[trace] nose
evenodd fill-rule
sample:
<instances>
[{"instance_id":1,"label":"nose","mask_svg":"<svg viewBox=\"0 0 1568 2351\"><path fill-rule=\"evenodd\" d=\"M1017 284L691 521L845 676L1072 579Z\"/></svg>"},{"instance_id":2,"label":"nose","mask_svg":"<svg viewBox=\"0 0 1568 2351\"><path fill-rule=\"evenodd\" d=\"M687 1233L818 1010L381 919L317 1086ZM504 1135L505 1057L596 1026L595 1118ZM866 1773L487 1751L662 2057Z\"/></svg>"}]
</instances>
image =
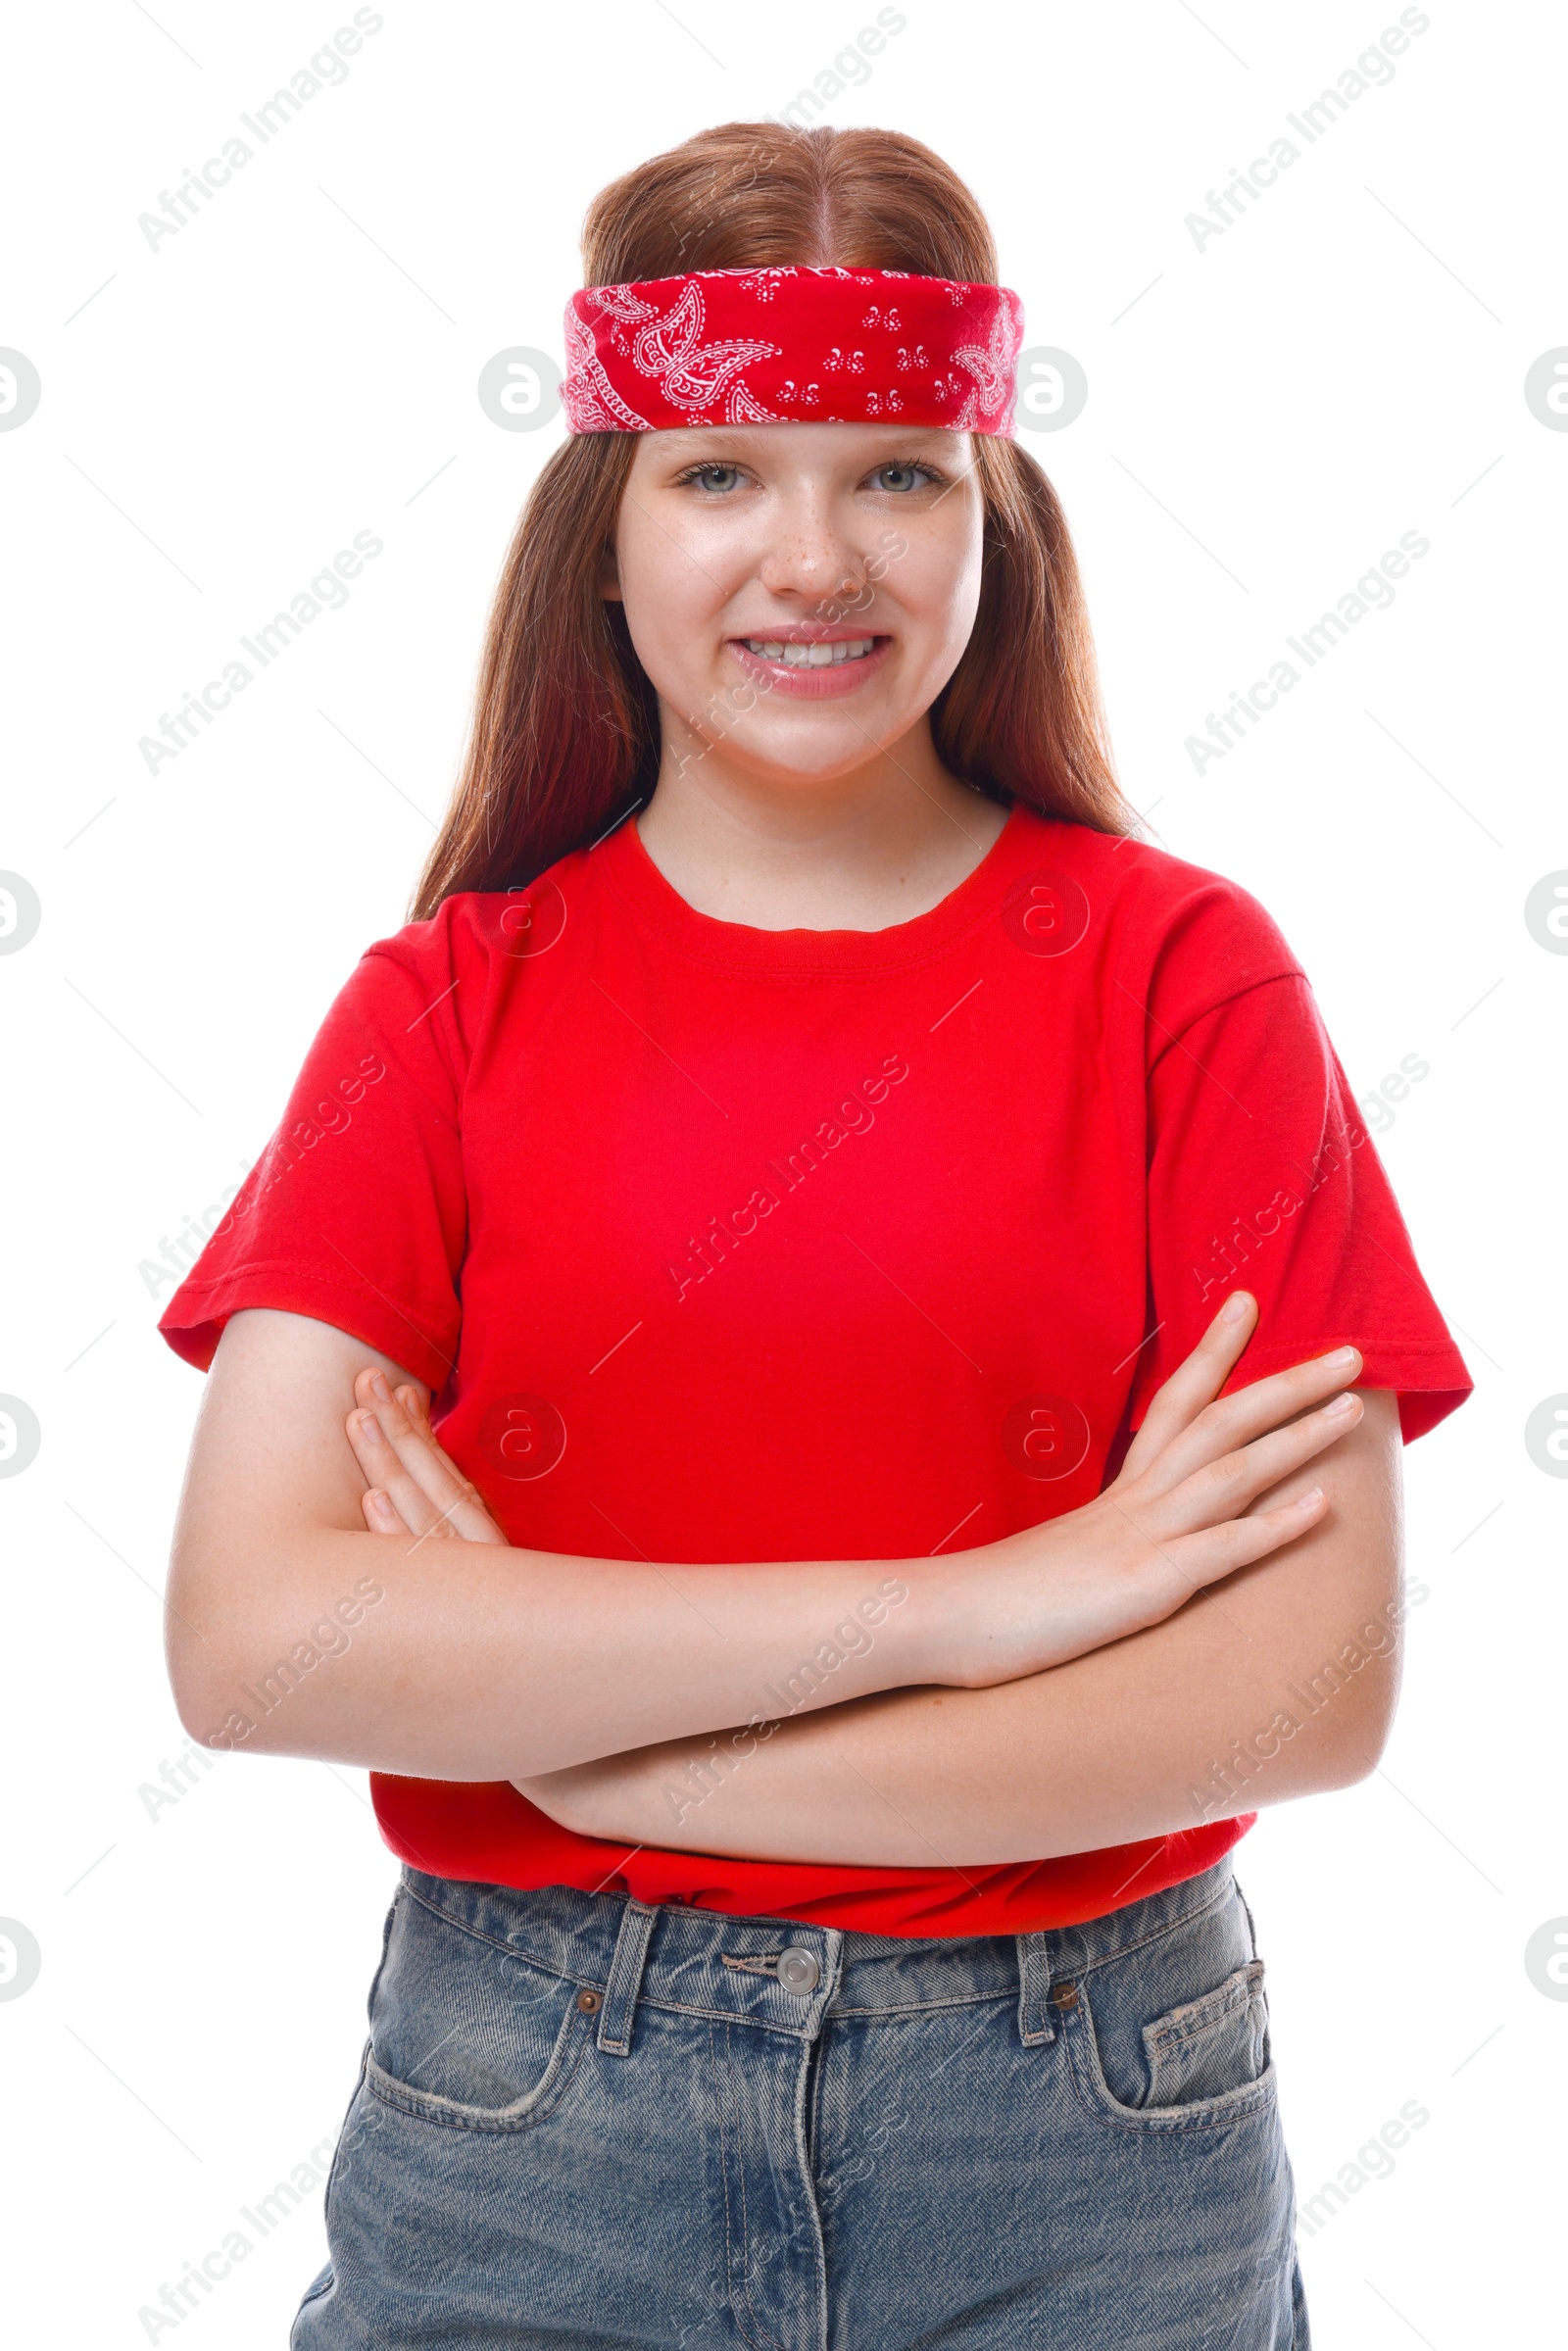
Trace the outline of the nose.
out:
<instances>
[{"instance_id":1,"label":"nose","mask_svg":"<svg viewBox=\"0 0 1568 2351\"><path fill-rule=\"evenodd\" d=\"M806 606L803 617L830 622L856 607L865 588L863 562L819 491L804 486L789 497L777 517L767 552L758 569L760 583L769 595Z\"/></svg>"}]
</instances>

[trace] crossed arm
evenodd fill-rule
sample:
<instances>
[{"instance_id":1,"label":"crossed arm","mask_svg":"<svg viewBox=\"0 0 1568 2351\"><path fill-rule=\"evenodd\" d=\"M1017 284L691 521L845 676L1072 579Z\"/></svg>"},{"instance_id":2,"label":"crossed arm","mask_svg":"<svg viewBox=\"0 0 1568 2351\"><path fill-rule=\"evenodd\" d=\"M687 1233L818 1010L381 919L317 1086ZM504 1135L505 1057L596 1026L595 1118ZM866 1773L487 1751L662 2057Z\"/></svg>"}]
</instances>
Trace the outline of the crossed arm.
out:
<instances>
[{"instance_id":1,"label":"crossed arm","mask_svg":"<svg viewBox=\"0 0 1568 2351\"><path fill-rule=\"evenodd\" d=\"M715 1567L572 1559L511 1547L429 1431L424 1392L393 1363L326 1324L253 1309L231 1318L209 1378L175 1535L170 1592L169 1665L182 1721L213 1744L349 1760L389 1772L460 1780L509 1779L564 1826L615 1843L881 1867L991 1865L1128 1842L1358 1780L1377 1762L1396 1698L1401 1573L1400 1443L1395 1396L1359 1389L1360 1412L1325 1435L1309 1406L1335 1384L1302 1368L1207 1405L1251 1328L1194 1355L1157 1397L1119 1481L1082 1519L1094 1541L1060 1522L945 1560L767 1562ZM793 1710L759 1697L817 1647L824 1625L841 1627L840 1667ZM884 1582L904 1591L861 1641L865 1599ZM694 1605L723 1639L691 1641Z\"/></svg>"},{"instance_id":2,"label":"crossed arm","mask_svg":"<svg viewBox=\"0 0 1568 2351\"><path fill-rule=\"evenodd\" d=\"M929 1687L895 1690L785 1719L765 1740L744 1731L666 1742L520 1783L524 1793L566 1827L610 1840L759 1858L914 1868L1043 1859L1160 1836L1360 1779L1374 1768L1396 1699L1401 1578L1396 1538L1400 1442L1394 1395L1363 1391L1364 1416L1321 1472L1332 1505L1318 1526L1155 1625L1041 1673L980 1690Z\"/></svg>"}]
</instances>

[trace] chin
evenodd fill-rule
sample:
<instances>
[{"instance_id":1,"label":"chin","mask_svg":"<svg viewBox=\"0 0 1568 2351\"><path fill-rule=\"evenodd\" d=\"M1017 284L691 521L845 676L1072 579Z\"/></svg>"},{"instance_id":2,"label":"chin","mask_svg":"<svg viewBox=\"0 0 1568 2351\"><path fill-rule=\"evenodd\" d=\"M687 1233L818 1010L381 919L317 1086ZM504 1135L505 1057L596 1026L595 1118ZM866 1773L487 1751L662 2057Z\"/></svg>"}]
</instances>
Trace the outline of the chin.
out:
<instances>
[{"instance_id":1,"label":"chin","mask_svg":"<svg viewBox=\"0 0 1568 2351\"><path fill-rule=\"evenodd\" d=\"M779 739L765 744L734 742L735 764L743 764L759 776L779 777L807 783L827 783L862 767L899 740L908 727L895 725L883 726L870 719L853 729L805 727L782 730Z\"/></svg>"}]
</instances>

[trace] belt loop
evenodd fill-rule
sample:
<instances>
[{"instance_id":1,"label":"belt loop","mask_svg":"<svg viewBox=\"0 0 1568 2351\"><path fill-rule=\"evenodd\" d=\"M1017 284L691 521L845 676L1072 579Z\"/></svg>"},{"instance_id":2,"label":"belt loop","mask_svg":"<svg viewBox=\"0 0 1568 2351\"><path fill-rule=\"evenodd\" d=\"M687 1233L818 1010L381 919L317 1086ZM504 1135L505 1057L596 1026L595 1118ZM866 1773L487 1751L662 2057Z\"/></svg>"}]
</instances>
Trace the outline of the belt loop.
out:
<instances>
[{"instance_id":1,"label":"belt loop","mask_svg":"<svg viewBox=\"0 0 1568 2351\"><path fill-rule=\"evenodd\" d=\"M633 2014L641 1986L649 1943L659 1909L628 1898L625 1904L606 1990L597 2039L600 2050L622 2057L629 2055Z\"/></svg>"},{"instance_id":2,"label":"belt loop","mask_svg":"<svg viewBox=\"0 0 1568 2351\"><path fill-rule=\"evenodd\" d=\"M1049 2015L1049 1996L1052 1980L1049 1938L1044 1931L1015 1935L1020 1984L1018 2018L1021 2040L1027 2047L1054 2042L1055 2032Z\"/></svg>"}]
</instances>

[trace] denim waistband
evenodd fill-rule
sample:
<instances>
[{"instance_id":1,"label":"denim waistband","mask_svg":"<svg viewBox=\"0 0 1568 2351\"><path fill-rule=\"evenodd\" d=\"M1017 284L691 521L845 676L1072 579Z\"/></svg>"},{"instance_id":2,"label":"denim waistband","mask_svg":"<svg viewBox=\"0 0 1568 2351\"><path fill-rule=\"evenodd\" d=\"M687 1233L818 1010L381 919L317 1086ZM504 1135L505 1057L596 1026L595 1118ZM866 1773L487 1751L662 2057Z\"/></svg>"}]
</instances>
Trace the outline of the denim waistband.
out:
<instances>
[{"instance_id":1,"label":"denim waistband","mask_svg":"<svg viewBox=\"0 0 1568 2351\"><path fill-rule=\"evenodd\" d=\"M1004 1998L1017 2000L1021 2037L1030 2044L1054 2040L1053 1988L1126 1954L1229 1896L1234 1882L1229 1854L1205 1872L1087 1923L1021 1934L947 1938L893 1937L764 1916L741 1916L675 1905L649 1906L619 1894L586 1892L559 1886L527 1890L432 1876L404 1863L401 1876L408 1894L441 1917L504 1950L579 1985L579 2003L598 2013L600 2047L623 2056L630 2048L636 2008L640 2003L811 2039L826 2018L877 2017Z\"/></svg>"}]
</instances>

